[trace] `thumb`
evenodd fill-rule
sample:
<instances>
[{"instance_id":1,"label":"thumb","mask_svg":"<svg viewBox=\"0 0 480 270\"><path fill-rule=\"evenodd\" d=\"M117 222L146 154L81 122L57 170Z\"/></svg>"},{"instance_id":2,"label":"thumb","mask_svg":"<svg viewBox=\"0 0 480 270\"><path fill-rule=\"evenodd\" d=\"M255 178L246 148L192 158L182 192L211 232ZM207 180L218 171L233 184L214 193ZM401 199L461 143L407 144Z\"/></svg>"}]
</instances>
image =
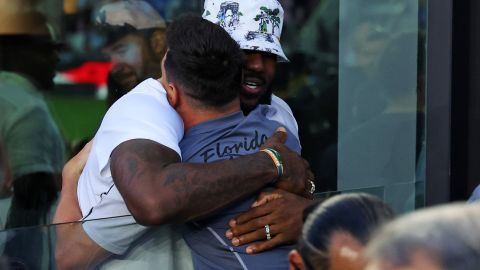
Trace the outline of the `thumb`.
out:
<instances>
[{"instance_id":1,"label":"thumb","mask_svg":"<svg viewBox=\"0 0 480 270\"><path fill-rule=\"evenodd\" d=\"M271 144L280 143L284 144L286 142L287 136L287 132L285 128L284 127L280 127L278 128L277 128L274 134L269 138L267 140L265 143L266 145Z\"/></svg>"}]
</instances>

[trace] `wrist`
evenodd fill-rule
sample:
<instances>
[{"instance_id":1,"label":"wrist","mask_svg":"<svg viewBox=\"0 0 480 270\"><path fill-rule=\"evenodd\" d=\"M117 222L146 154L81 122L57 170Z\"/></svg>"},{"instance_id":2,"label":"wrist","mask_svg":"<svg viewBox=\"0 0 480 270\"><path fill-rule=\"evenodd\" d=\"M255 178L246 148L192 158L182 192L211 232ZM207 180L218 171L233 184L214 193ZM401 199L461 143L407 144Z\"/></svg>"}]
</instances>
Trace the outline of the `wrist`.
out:
<instances>
[{"instance_id":1,"label":"wrist","mask_svg":"<svg viewBox=\"0 0 480 270\"><path fill-rule=\"evenodd\" d=\"M262 185L270 184L276 182L278 177L278 173L276 168L272 162L271 158L265 153L260 151L250 156L243 156L246 158L250 157L251 158L248 162L250 169L253 174L255 179L263 183Z\"/></svg>"},{"instance_id":2,"label":"wrist","mask_svg":"<svg viewBox=\"0 0 480 270\"><path fill-rule=\"evenodd\" d=\"M279 152L273 148L267 148L260 150L260 151L265 153L271 160L276 169L277 174L273 182L274 183L283 175L284 171L284 166L283 161Z\"/></svg>"}]
</instances>

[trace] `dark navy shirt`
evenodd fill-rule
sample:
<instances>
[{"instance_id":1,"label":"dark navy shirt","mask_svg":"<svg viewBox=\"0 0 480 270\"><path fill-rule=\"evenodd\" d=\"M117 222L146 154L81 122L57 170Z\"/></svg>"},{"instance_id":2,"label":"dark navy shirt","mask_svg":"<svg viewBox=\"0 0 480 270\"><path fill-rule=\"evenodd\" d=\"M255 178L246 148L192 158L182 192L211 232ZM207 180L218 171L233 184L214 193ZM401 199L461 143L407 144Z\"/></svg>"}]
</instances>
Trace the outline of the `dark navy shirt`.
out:
<instances>
[{"instance_id":1,"label":"dark navy shirt","mask_svg":"<svg viewBox=\"0 0 480 270\"><path fill-rule=\"evenodd\" d=\"M247 254L245 250L247 245L236 247L232 245L230 240L225 237L229 220L241 213L246 212L260 192L273 188L267 186L257 193L239 201L233 203L219 213L202 220L195 221L187 225L184 234L184 238L191 250L193 262L195 269L288 269L288 252L294 247L290 246L282 246L275 249L257 254ZM266 139L272 135L281 124L266 118L269 107L265 105L261 105L246 117L240 112L199 124L189 129L180 143L183 161L197 163L206 163L218 160L232 159L240 156L257 152ZM289 131L286 144L291 149L300 154L300 145L298 139Z\"/></svg>"}]
</instances>

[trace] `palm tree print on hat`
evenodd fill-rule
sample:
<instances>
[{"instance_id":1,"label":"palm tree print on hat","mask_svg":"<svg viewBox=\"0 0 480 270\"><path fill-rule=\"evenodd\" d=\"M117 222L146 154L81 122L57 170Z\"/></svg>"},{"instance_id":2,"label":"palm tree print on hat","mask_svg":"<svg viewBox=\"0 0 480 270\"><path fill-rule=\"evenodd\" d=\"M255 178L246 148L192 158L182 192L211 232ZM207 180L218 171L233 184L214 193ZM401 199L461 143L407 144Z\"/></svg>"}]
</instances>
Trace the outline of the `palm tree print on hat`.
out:
<instances>
[{"instance_id":1,"label":"palm tree print on hat","mask_svg":"<svg viewBox=\"0 0 480 270\"><path fill-rule=\"evenodd\" d=\"M275 34L275 28L279 28L281 20L278 16L279 12L280 12L278 8L272 10L266 7L262 6L260 9L261 13L257 15L254 19L256 21L260 21L259 24L259 32L264 33L268 33L268 27L267 25L271 23L272 27L272 33L270 34Z\"/></svg>"}]
</instances>

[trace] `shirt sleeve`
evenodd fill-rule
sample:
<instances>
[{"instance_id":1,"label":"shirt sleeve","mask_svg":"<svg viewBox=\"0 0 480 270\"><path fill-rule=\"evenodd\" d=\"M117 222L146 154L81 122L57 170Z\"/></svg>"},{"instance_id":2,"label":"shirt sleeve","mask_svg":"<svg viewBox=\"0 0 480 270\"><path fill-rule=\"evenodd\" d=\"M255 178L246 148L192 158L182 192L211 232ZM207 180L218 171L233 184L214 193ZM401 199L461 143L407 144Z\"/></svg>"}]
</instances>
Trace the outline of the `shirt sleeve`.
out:
<instances>
[{"instance_id":1,"label":"shirt sleeve","mask_svg":"<svg viewBox=\"0 0 480 270\"><path fill-rule=\"evenodd\" d=\"M154 141L176 151L181 158L181 152L178 144L183 136L183 123L181 119L174 109L169 105L164 92L157 96L149 95L142 93L130 93L126 95L114 104L108 111L103 120L100 128L95 137L94 150L98 158L99 166L102 176L110 176L109 163L110 156L112 152L117 146L123 142L134 139L145 139Z\"/></svg>"}]
</instances>

